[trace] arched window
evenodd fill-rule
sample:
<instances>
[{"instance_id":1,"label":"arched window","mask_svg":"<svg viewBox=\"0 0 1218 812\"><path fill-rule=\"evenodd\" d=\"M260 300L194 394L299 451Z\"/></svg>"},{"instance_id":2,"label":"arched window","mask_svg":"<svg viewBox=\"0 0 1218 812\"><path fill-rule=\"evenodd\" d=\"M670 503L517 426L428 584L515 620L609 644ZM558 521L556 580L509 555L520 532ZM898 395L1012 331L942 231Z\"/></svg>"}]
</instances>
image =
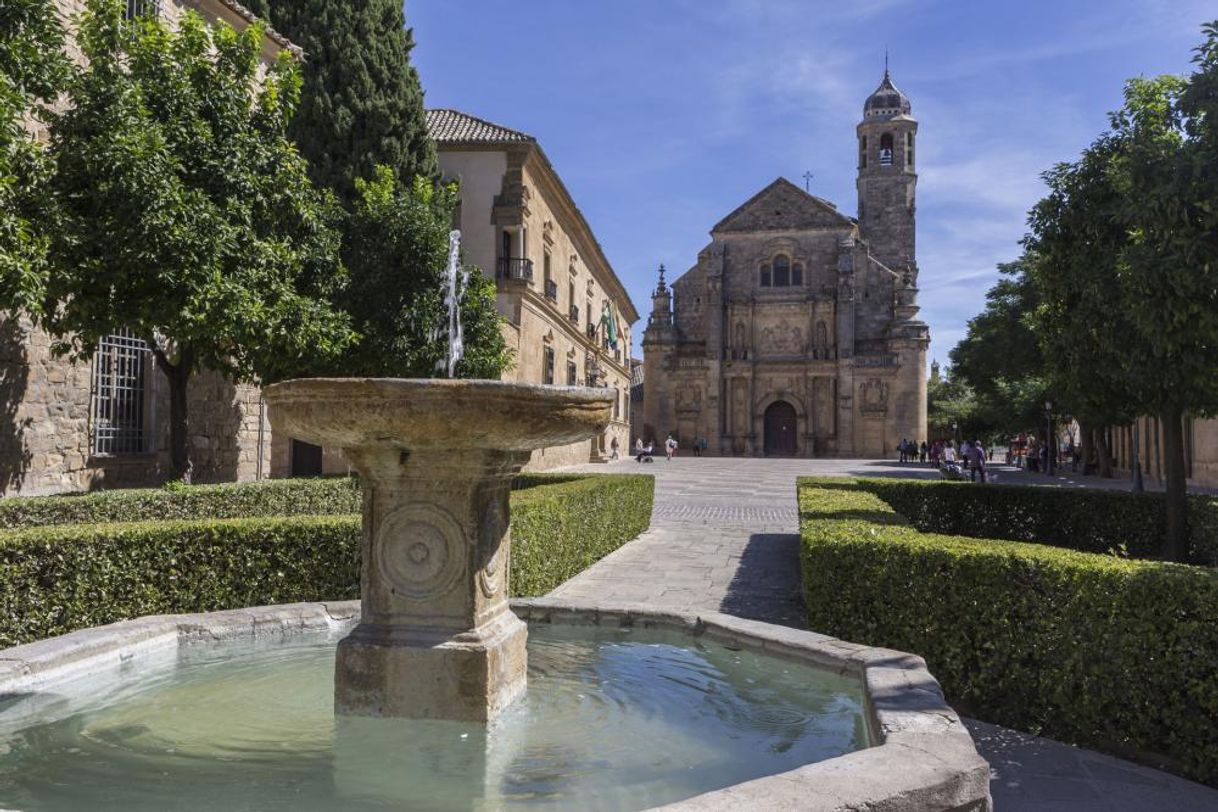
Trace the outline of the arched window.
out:
<instances>
[{"instance_id":1,"label":"arched window","mask_svg":"<svg viewBox=\"0 0 1218 812\"><path fill-rule=\"evenodd\" d=\"M780 254L774 258L772 263L773 273L773 287L786 287L790 285L790 261L786 255Z\"/></svg>"},{"instance_id":2,"label":"arched window","mask_svg":"<svg viewBox=\"0 0 1218 812\"><path fill-rule=\"evenodd\" d=\"M866 136L862 136L860 143L859 154L860 168L865 169L867 166L867 156L868 140Z\"/></svg>"},{"instance_id":3,"label":"arched window","mask_svg":"<svg viewBox=\"0 0 1218 812\"><path fill-rule=\"evenodd\" d=\"M891 166L893 163L893 137L891 133L885 133L881 136L879 156L879 162L881 166Z\"/></svg>"},{"instance_id":4,"label":"arched window","mask_svg":"<svg viewBox=\"0 0 1218 812\"><path fill-rule=\"evenodd\" d=\"M760 287L771 287L772 281L771 267L769 263L763 263L760 267Z\"/></svg>"},{"instance_id":5,"label":"arched window","mask_svg":"<svg viewBox=\"0 0 1218 812\"><path fill-rule=\"evenodd\" d=\"M906 164L907 168L914 168L914 138L913 133L906 133L906 141L905 145L906 159Z\"/></svg>"},{"instance_id":6,"label":"arched window","mask_svg":"<svg viewBox=\"0 0 1218 812\"><path fill-rule=\"evenodd\" d=\"M801 263L796 263L792 266L791 275L791 286L802 287L803 285L803 267Z\"/></svg>"}]
</instances>

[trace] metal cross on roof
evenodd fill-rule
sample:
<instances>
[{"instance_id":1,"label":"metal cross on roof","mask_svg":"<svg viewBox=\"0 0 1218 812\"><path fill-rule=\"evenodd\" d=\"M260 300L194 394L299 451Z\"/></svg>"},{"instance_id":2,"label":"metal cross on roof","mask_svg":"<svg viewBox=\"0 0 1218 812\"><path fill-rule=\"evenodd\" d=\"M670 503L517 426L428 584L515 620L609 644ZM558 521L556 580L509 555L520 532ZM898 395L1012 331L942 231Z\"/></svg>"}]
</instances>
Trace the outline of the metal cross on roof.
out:
<instances>
[{"instance_id":1,"label":"metal cross on roof","mask_svg":"<svg viewBox=\"0 0 1218 812\"><path fill-rule=\"evenodd\" d=\"M802 175L805 180L805 191L810 193L810 182L814 177L814 173L807 171Z\"/></svg>"}]
</instances>

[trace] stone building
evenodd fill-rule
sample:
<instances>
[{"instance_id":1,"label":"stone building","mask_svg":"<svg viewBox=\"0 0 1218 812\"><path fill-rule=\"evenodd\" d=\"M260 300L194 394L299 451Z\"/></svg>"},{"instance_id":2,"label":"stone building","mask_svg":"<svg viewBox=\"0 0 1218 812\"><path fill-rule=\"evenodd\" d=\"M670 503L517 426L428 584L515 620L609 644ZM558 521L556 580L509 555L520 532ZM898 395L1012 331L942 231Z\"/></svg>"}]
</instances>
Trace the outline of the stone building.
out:
<instances>
[{"instance_id":1,"label":"stone building","mask_svg":"<svg viewBox=\"0 0 1218 812\"><path fill-rule=\"evenodd\" d=\"M1189 487L1218 489L1218 419L1208 419L1186 416L1183 421L1185 469ZM1159 419L1154 417L1139 418L1139 430L1137 434L1139 457L1144 479L1148 486L1166 487L1166 466L1162 428ZM1131 477L1134 452L1134 432L1131 425L1108 428L1108 438L1115 468L1120 475Z\"/></svg>"},{"instance_id":2,"label":"stone building","mask_svg":"<svg viewBox=\"0 0 1218 812\"><path fill-rule=\"evenodd\" d=\"M115 333L104 341L92 362L75 364L51 354L51 338L19 313L0 314L0 476L0 493L7 495L52 493L106 487L154 484L165 479L171 471L168 448L168 386L145 344L115 324ZM269 430L258 388L233 384L216 373L202 373L193 380L189 390L195 480L202 481L254 480L269 473ZM242 5L228 0L127 0L127 15L156 14L174 24L189 8L210 21L222 20L240 31L255 20ZM285 38L268 29L262 54L264 65L271 66L283 49L292 47ZM67 23L84 10L84 0L54 0L61 19ZM80 53L69 37L68 51L77 59Z\"/></svg>"},{"instance_id":3,"label":"stone building","mask_svg":"<svg viewBox=\"0 0 1218 812\"><path fill-rule=\"evenodd\" d=\"M866 99L862 121L858 124L857 219L780 177L715 225L695 265L668 287L662 266L643 343L645 368L644 435L662 442L670 432L687 448L699 437L707 440L709 454L879 457L892 454L900 438L926 439L926 353L929 341L928 327L917 318L917 266L915 256L915 147L917 127L908 98L894 86L887 71L878 89Z\"/></svg>"},{"instance_id":4,"label":"stone building","mask_svg":"<svg viewBox=\"0 0 1218 812\"><path fill-rule=\"evenodd\" d=\"M606 459L615 437L624 451L630 441L630 330L639 315L575 202L534 136L449 109L434 109L427 112L428 130L436 143L443 175L460 183L460 204L457 216L466 261L496 278L498 309L505 319L504 332L515 363L502 377L510 381L610 387L616 394L613 418L605 433L592 441L536 451L528 467L538 469ZM615 325L616 341L610 341L609 320Z\"/></svg>"}]
</instances>

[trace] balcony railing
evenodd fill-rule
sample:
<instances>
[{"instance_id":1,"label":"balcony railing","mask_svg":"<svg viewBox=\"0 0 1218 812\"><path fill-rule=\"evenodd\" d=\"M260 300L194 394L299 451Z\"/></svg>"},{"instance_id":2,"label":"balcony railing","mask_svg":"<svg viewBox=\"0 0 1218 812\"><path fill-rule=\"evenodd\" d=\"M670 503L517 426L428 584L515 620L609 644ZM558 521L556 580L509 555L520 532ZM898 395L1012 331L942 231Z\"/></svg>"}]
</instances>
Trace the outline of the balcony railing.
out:
<instances>
[{"instance_id":1,"label":"balcony railing","mask_svg":"<svg viewBox=\"0 0 1218 812\"><path fill-rule=\"evenodd\" d=\"M546 298L553 302L557 302L558 290L557 283L552 280L548 279L545 282L545 288L544 293Z\"/></svg>"},{"instance_id":2,"label":"balcony railing","mask_svg":"<svg viewBox=\"0 0 1218 812\"><path fill-rule=\"evenodd\" d=\"M531 259L522 258L500 257L497 262L496 278L501 279L514 279L532 282L533 278L533 263Z\"/></svg>"},{"instance_id":3,"label":"balcony railing","mask_svg":"<svg viewBox=\"0 0 1218 812\"><path fill-rule=\"evenodd\" d=\"M570 306L569 316L570 320L573 324L578 325L580 321L580 310L578 306Z\"/></svg>"}]
</instances>

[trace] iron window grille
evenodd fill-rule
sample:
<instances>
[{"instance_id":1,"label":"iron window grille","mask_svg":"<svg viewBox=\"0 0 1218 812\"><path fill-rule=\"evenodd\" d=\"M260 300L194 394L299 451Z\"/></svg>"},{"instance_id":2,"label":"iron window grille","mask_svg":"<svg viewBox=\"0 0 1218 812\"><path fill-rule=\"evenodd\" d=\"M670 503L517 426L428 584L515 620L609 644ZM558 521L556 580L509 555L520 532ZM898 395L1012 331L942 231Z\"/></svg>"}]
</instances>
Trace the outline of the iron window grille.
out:
<instances>
[{"instance_id":1,"label":"iron window grille","mask_svg":"<svg viewBox=\"0 0 1218 812\"><path fill-rule=\"evenodd\" d=\"M126 0L124 14L124 20L130 21L143 17L159 18L161 14L161 0Z\"/></svg>"},{"instance_id":2,"label":"iron window grille","mask_svg":"<svg viewBox=\"0 0 1218 812\"><path fill-rule=\"evenodd\" d=\"M142 340L135 337L126 329L101 339L94 361L90 416L92 429L91 448L94 455L140 454L146 451L147 386L150 352L148 345Z\"/></svg>"}]
</instances>

